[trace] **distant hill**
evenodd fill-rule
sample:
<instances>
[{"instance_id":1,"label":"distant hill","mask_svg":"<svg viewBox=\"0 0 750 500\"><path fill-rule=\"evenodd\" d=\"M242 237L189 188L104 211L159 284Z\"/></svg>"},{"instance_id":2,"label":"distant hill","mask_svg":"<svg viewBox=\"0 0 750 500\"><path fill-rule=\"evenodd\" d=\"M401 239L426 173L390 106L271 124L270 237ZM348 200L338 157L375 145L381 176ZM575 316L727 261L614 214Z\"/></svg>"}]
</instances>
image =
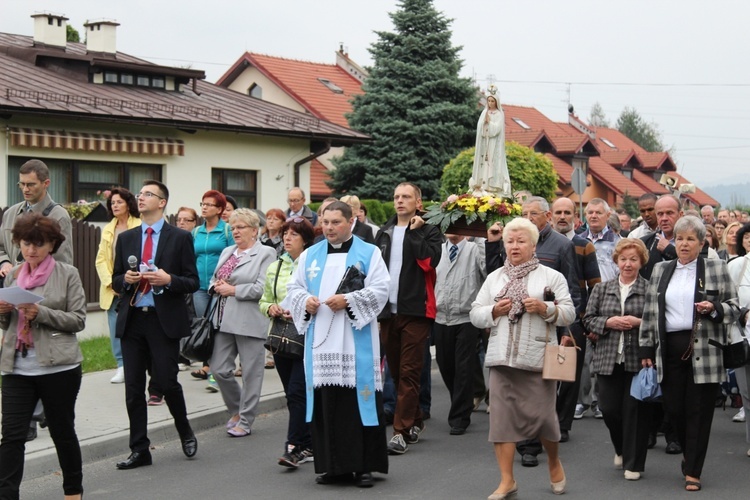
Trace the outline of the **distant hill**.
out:
<instances>
[{"instance_id":1,"label":"distant hill","mask_svg":"<svg viewBox=\"0 0 750 500\"><path fill-rule=\"evenodd\" d=\"M703 190L716 200L720 202L721 206L726 207L733 207L737 205L746 206L750 205L750 183L744 183L740 184L734 184L728 185L724 184L710 187L702 187Z\"/></svg>"}]
</instances>

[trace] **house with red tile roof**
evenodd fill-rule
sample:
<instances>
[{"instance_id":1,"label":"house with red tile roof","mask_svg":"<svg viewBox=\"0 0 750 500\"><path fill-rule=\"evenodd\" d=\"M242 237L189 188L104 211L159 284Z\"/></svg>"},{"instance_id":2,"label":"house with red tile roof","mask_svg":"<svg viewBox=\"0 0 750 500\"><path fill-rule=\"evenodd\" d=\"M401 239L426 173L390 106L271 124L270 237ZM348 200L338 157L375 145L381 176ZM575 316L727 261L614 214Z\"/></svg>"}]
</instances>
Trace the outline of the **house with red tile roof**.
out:
<instances>
[{"instance_id":1,"label":"house with red tile roof","mask_svg":"<svg viewBox=\"0 0 750 500\"><path fill-rule=\"evenodd\" d=\"M219 86L242 93L261 100L275 103L348 128L346 115L352 111L351 101L353 97L362 93L362 83L368 75L366 71L350 59L342 46L336 53L336 64L320 63L246 52L233 64L217 82ZM331 159L344 153L342 148L331 148L316 155L311 159L310 174L310 200L321 200L331 195L331 190L324 182L329 179L328 170L333 168Z\"/></svg>"},{"instance_id":2,"label":"house with red tile roof","mask_svg":"<svg viewBox=\"0 0 750 500\"><path fill-rule=\"evenodd\" d=\"M506 127L506 139L531 148L550 159L558 175L558 195L569 197L577 203L581 201L584 205L594 198L603 198L613 207L622 203L626 195L635 198L647 192L665 194L670 191L658 182L665 173L678 179L678 185L690 183L676 172L676 166L668 152L649 153L615 129L591 127L571 113L567 123L554 122L535 108L512 105L503 105ZM680 195L685 202L697 206L706 204L717 206L717 202L700 190ZM574 191L571 183L573 172L576 165L586 173L586 188L580 197Z\"/></svg>"}]
</instances>

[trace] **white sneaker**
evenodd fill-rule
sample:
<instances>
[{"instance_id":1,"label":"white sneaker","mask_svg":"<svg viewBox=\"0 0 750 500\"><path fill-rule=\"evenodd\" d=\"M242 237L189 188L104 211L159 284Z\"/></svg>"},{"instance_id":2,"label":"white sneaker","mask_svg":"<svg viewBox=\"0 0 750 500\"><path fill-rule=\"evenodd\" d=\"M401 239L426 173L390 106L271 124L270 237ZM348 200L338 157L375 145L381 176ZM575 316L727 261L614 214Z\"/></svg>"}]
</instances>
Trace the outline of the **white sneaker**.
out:
<instances>
[{"instance_id":1,"label":"white sneaker","mask_svg":"<svg viewBox=\"0 0 750 500\"><path fill-rule=\"evenodd\" d=\"M617 469L622 469L623 467L623 460L622 455L618 455L616 454L614 458L614 468Z\"/></svg>"},{"instance_id":2,"label":"white sneaker","mask_svg":"<svg viewBox=\"0 0 750 500\"><path fill-rule=\"evenodd\" d=\"M115 374L110 380L111 383L115 384L119 384L124 383L124 368L122 367L118 367Z\"/></svg>"},{"instance_id":3,"label":"white sneaker","mask_svg":"<svg viewBox=\"0 0 750 500\"><path fill-rule=\"evenodd\" d=\"M641 476L640 472L634 471L625 470L624 473L624 477L626 480L635 481L639 480Z\"/></svg>"},{"instance_id":4,"label":"white sneaker","mask_svg":"<svg viewBox=\"0 0 750 500\"><path fill-rule=\"evenodd\" d=\"M582 419L587 410L584 406L584 405L580 403L576 405L574 413L574 419Z\"/></svg>"},{"instance_id":5,"label":"white sneaker","mask_svg":"<svg viewBox=\"0 0 750 500\"><path fill-rule=\"evenodd\" d=\"M732 421L735 422L741 423L746 421L745 407L744 409L744 407L739 410L739 412L733 417Z\"/></svg>"}]
</instances>

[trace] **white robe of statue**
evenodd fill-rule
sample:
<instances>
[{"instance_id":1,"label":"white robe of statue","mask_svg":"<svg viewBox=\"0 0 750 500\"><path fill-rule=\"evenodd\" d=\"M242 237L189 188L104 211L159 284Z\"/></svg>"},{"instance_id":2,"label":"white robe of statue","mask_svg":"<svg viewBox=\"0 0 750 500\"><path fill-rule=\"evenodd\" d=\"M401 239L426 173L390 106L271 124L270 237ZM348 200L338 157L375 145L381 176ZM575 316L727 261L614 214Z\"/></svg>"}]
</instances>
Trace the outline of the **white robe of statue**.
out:
<instances>
[{"instance_id":1,"label":"white robe of statue","mask_svg":"<svg viewBox=\"0 0 750 500\"><path fill-rule=\"evenodd\" d=\"M511 187L505 152L505 123L502 108L498 106L496 98L488 95L487 106L481 114L477 125L476 146L472 175L469 186L475 196L481 196L489 194L506 198L511 197Z\"/></svg>"}]
</instances>

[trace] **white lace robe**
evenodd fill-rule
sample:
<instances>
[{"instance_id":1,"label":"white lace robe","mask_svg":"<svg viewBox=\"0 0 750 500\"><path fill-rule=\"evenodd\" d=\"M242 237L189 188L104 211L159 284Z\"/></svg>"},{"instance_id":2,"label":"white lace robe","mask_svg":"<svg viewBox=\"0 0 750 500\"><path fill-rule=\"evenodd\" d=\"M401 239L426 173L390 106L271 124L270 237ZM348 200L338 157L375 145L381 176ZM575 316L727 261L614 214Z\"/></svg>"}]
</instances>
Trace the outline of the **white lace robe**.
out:
<instances>
[{"instance_id":1,"label":"white lace robe","mask_svg":"<svg viewBox=\"0 0 750 500\"><path fill-rule=\"evenodd\" d=\"M372 254L364 289L344 295L355 318L353 321L343 309L335 313L322 303L334 294L345 272L347 253L328 254L324 269L318 269L317 263L308 262L308 251L303 252L300 256L296 270L287 286L288 292L281 306L291 311L297 330L309 336L308 327L314 321L313 338L306 338L306 342L313 342L313 387L329 386L356 387L354 335L365 335L361 330L366 324L370 324L373 357L372 366L377 391L382 391L382 379L380 365L379 339L377 317L384 307L388 299L390 276L379 251L375 250ZM311 295L307 289L306 276L307 272L323 272L319 294L321 304L316 315L306 320L305 303ZM311 360L305 359L306 365Z\"/></svg>"}]
</instances>

